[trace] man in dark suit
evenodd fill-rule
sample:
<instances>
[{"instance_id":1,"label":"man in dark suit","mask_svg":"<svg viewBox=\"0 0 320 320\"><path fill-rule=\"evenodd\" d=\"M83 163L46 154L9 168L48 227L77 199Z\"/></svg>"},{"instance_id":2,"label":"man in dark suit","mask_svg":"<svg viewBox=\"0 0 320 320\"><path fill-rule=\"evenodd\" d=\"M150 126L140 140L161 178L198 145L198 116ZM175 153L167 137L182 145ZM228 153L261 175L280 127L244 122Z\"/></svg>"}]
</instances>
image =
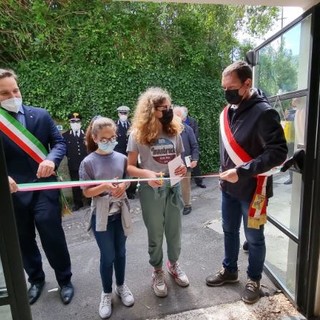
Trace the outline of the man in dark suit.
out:
<instances>
[{"instance_id":1,"label":"man in dark suit","mask_svg":"<svg viewBox=\"0 0 320 320\"><path fill-rule=\"evenodd\" d=\"M0 131L0 135L3 141L9 178L9 182L15 213L24 268L28 276L28 280L31 285L28 291L29 304L33 304L39 297L45 283L45 274L42 267L42 258L36 240L35 225L39 234L43 249L53 269L60 288L60 297L64 304L68 304L73 297L74 289L71 280L71 263L64 232L61 223L61 207L59 199L60 191L54 190L18 192L17 184L24 183L56 181L56 171L66 152L66 145L56 126L47 111L43 109L23 105L20 91L17 82L17 77L13 71L0 68L0 100L2 120L5 128L9 128L3 120L6 116L13 125L10 132ZM24 139L26 145L35 151L31 153L29 149L17 144L12 138L12 134ZM36 151L34 146L40 146Z\"/></svg>"},{"instance_id":2,"label":"man in dark suit","mask_svg":"<svg viewBox=\"0 0 320 320\"><path fill-rule=\"evenodd\" d=\"M126 152L127 147L128 139L129 134L128 131L131 125L130 121L128 119L130 108L126 106L121 106L117 108L118 114L118 120L116 121L117 129L117 140L118 144L116 146L114 150L127 156L127 150ZM129 199L134 199L137 185L137 183L133 182L127 190L126 192Z\"/></svg>"},{"instance_id":3,"label":"man in dark suit","mask_svg":"<svg viewBox=\"0 0 320 320\"><path fill-rule=\"evenodd\" d=\"M199 130L197 120L188 115L188 111L187 107L183 106L182 107L183 112L184 110L183 123L189 125L193 130L199 146ZM201 172L200 165L199 167L199 162L198 160L196 167L195 166L192 170L192 175L196 177L194 178L196 185L201 188L206 188L206 185L203 184L203 179L204 178L198 177L202 175Z\"/></svg>"},{"instance_id":4,"label":"man in dark suit","mask_svg":"<svg viewBox=\"0 0 320 320\"><path fill-rule=\"evenodd\" d=\"M81 122L82 116L78 113L74 112L67 117L69 118L70 130L66 131L63 135L67 145L67 151L66 155L68 160L68 166L70 177L72 181L79 181L79 174L78 172L81 161L86 157L87 153L86 147L84 141L85 137L85 133L81 128ZM83 207L82 191L80 187L72 187L73 199L73 205L72 210L76 211L82 207Z\"/></svg>"}]
</instances>

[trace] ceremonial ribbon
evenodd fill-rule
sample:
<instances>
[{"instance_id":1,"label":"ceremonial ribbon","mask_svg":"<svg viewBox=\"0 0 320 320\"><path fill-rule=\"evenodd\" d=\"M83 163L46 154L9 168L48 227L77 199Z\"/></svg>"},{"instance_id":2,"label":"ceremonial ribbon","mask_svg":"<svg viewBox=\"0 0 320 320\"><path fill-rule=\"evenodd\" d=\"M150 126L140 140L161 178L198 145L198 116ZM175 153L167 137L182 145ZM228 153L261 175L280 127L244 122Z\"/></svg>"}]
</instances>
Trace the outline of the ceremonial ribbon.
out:
<instances>
[{"instance_id":1,"label":"ceremonial ribbon","mask_svg":"<svg viewBox=\"0 0 320 320\"><path fill-rule=\"evenodd\" d=\"M141 178L119 179L93 180L73 181L69 181L47 182L43 182L27 183L17 184L18 188L18 191L37 191L41 190L62 189L76 187L87 186L87 187L104 183L110 183L133 182L144 182L160 180L162 181L166 180L170 180L170 177L159 177L157 178ZM200 178L204 178L219 177L219 174L214 174L210 175L197 176ZM189 178L188 176L183 178Z\"/></svg>"}]
</instances>

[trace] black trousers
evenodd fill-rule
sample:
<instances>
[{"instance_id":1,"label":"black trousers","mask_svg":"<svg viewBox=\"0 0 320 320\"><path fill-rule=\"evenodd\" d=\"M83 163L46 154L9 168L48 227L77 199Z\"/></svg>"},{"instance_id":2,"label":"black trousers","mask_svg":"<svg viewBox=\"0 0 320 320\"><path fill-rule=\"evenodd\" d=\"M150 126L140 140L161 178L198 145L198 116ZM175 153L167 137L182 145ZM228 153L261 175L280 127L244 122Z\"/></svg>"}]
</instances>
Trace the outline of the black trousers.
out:
<instances>
[{"instance_id":1,"label":"black trousers","mask_svg":"<svg viewBox=\"0 0 320 320\"><path fill-rule=\"evenodd\" d=\"M42 258L36 240L36 235L35 228L37 229L42 245L44 251L46 255L50 265L54 270L57 281L60 286L67 284L70 280L72 275L71 270L71 263L64 232L62 227L61 212L61 206L59 200L60 191L54 190L40 191L33 192L32 200L28 205L24 205L20 202L18 197L13 197L14 206L21 250L24 268L28 276L28 280L31 284L44 281L45 275L42 266Z\"/></svg>"},{"instance_id":2,"label":"black trousers","mask_svg":"<svg viewBox=\"0 0 320 320\"><path fill-rule=\"evenodd\" d=\"M72 190L73 198L73 202L75 206L81 207L83 206L83 202L82 197L83 197L81 188L79 187L73 187ZM69 170L71 180L74 181L78 181L79 179L79 174L78 170Z\"/></svg>"}]
</instances>

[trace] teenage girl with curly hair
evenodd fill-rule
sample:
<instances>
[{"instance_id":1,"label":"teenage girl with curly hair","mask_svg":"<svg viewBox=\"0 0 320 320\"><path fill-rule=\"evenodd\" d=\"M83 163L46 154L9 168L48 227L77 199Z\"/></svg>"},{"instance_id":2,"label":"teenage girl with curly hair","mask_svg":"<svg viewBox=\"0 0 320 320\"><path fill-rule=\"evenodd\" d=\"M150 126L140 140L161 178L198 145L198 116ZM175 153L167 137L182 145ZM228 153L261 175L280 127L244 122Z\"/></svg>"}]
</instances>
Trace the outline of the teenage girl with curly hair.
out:
<instances>
[{"instance_id":1,"label":"teenage girl with curly hair","mask_svg":"<svg viewBox=\"0 0 320 320\"><path fill-rule=\"evenodd\" d=\"M178 285L185 287L189 285L189 281L186 275L181 269L178 262L181 249L181 214L183 207L179 183L171 187L168 181L160 179L169 175L168 162L181 154L184 150L180 133L182 129L181 121L173 115L170 96L165 90L155 87L150 87L139 98L132 123L132 130L129 138L127 150L128 154L128 164L127 171L130 176L155 179L148 182L140 182L139 194L143 218L148 234L148 241L149 263L153 266L152 285L155 294L160 297L165 297L167 293L167 286L162 268L163 262L163 253L162 246L164 233L166 237L168 259L167 270L173 277ZM182 165L175 169L175 175L185 176L187 169ZM139 159L139 167L137 164Z\"/></svg>"}]
</instances>

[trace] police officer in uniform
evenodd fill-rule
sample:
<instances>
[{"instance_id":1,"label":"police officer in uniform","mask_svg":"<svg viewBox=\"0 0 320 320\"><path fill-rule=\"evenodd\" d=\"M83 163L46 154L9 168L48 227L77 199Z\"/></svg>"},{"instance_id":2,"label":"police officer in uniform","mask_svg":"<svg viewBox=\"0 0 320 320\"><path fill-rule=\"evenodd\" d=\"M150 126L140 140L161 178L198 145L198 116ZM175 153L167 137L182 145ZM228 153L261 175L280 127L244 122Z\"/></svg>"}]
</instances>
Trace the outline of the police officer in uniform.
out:
<instances>
[{"instance_id":1,"label":"police officer in uniform","mask_svg":"<svg viewBox=\"0 0 320 320\"><path fill-rule=\"evenodd\" d=\"M67 146L67 152L68 166L70 177L72 181L79 181L79 174L78 172L81 161L86 157L87 153L86 147L84 141L85 137L85 133L81 128L81 122L82 116L78 113L74 112L68 116L71 129L62 134L66 142ZM79 187L72 187L73 199L73 205L72 210L75 211L83 207L82 191Z\"/></svg>"},{"instance_id":2,"label":"police officer in uniform","mask_svg":"<svg viewBox=\"0 0 320 320\"><path fill-rule=\"evenodd\" d=\"M127 152L126 152L129 134L129 129L131 125L130 121L128 119L130 108L126 106L121 106L117 108L118 114L118 120L116 121L117 127L117 141L118 143L114 150L127 156ZM135 197L135 193L137 184L132 182L130 186L127 190L127 195L129 199L134 199Z\"/></svg>"}]
</instances>

